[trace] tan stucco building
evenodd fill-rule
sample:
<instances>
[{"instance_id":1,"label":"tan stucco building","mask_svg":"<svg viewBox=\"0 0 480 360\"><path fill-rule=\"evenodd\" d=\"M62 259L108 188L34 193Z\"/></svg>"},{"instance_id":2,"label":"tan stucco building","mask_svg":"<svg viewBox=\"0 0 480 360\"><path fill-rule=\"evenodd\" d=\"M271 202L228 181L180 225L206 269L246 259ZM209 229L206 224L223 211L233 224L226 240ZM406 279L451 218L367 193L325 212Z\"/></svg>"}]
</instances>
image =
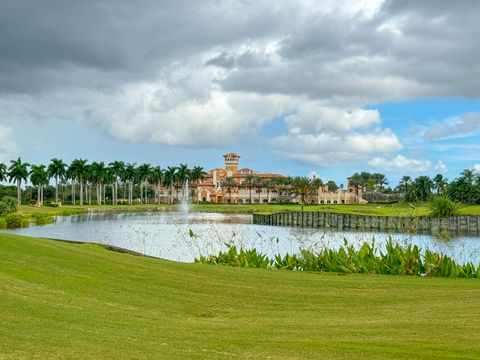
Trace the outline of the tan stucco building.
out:
<instances>
[{"instance_id":1,"label":"tan stucco building","mask_svg":"<svg viewBox=\"0 0 480 360\"><path fill-rule=\"evenodd\" d=\"M280 178L285 178L285 176L280 174L258 172L248 168L239 168L240 160L240 156L234 153L224 154L224 167L211 170L205 174L205 180L199 183L190 184L190 196L194 195L194 201L217 203L246 204L299 202L299 200L293 195L288 187L280 186L255 186L255 183L251 184L251 179L260 179L265 182ZM308 203L315 204L343 204L366 203L362 198L361 189L356 189L350 185L346 190L340 189L335 192L329 192L327 187L323 186L318 189L316 194L312 194L307 200ZM179 202L183 197L182 189L175 192L175 202ZM222 186L222 183L228 178L234 179L234 184L227 186ZM168 188L162 191L163 199L168 202Z\"/></svg>"}]
</instances>

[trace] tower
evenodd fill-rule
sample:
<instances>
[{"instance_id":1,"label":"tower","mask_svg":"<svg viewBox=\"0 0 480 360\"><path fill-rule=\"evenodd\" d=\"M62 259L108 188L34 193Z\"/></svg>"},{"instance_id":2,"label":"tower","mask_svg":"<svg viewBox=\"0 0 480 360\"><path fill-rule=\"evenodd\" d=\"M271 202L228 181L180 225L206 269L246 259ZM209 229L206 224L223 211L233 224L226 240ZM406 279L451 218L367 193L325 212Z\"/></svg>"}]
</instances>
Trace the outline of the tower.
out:
<instances>
[{"instance_id":1,"label":"tower","mask_svg":"<svg viewBox=\"0 0 480 360\"><path fill-rule=\"evenodd\" d=\"M232 175L238 171L238 168L240 156L234 153L224 154L225 164L225 169L227 173L227 177L231 177Z\"/></svg>"}]
</instances>

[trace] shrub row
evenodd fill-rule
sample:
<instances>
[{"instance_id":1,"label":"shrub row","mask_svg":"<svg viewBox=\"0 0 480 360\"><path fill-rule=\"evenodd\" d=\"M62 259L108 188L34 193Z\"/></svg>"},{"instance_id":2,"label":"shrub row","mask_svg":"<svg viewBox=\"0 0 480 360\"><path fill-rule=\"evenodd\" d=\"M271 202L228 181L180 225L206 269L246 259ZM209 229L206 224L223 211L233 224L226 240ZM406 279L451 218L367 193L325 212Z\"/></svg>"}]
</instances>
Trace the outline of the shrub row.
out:
<instances>
[{"instance_id":1,"label":"shrub row","mask_svg":"<svg viewBox=\"0 0 480 360\"><path fill-rule=\"evenodd\" d=\"M387 242L385 252L377 251L374 243L365 243L357 250L353 245L349 245L346 241L338 250L332 249L324 249L317 253L310 250L301 250L299 254L287 254L283 256L277 255L272 259L254 249L248 250L238 249L234 246L228 245L228 250L215 256L201 256L195 261L205 264L260 268L270 268L287 270L350 273L360 273L423 276L446 277L480 278L480 265L476 267L473 263L459 264L448 256L426 250L423 255L418 247L410 245L403 247L393 242L391 238Z\"/></svg>"}]
</instances>

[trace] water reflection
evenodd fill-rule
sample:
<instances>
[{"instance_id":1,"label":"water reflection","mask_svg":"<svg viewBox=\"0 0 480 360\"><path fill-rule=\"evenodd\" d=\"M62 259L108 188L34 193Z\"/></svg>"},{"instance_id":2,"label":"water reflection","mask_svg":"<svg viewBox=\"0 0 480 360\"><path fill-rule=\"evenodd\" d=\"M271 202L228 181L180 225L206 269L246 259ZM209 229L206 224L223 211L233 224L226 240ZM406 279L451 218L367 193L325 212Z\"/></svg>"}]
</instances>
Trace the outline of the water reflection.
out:
<instances>
[{"instance_id":1,"label":"water reflection","mask_svg":"<svg viewBox=\"0 0 480 360\"><path fill-rule=\"evenodd\" d=\"M24 235L76 241L95 242L124 248L157 257L179 261L190 262L200 255L215 254L225 248L225 242L246 248L254 248L271 256L281 254L298 252L300 248L318 250L323 247L336 248L344 244L344 238L350 243L359 245L374 238L378 250L382 250L389 236L388 233L343 231L328 229L290 228L255 225L251 223L252 215L236 214L164 212L166 213L132 214L91 214L57 218L55 223L43 226L14 230L10 232ZM426 234L403 234L395 233L390 235L401 245L416 244L422 248L446 254L461 262L472 261L477 265L480 261L480 237L460 236L448 241Z\"/></svg>"}]
</instances>

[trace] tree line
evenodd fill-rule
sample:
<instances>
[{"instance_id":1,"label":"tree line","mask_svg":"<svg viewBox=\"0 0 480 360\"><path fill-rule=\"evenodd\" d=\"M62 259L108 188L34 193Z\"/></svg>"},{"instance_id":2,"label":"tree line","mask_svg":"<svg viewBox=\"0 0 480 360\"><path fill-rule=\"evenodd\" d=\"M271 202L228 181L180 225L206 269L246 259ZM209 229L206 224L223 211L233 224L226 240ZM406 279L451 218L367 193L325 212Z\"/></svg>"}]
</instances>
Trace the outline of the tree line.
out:
<instances>
[{"instance_id":1,"label":"tree line","mask_svg":"<svg viewBox=\"0 0 480 360\"><path fill-rule=\"evenodd\" d=\"M353 174L350 178L350 185L365 192L376 192L384 194L398 195L397 199L409 202L425 202L430 200L433 195L442 195L447 196L450 200L461 203L480 204L480 174L471 169L464 169L455 180L449 181L443 174L437 174L432 178L428 176L424 175L413 178L407 175L402 177L397 186L393 188L385 187L389 182L386 176L382 174L365 172Z\"/></svg>"},{"instance_id":2,"label":"tree line","mask_svg":"<svg viewBox=\"0 0 480 360\"><path fill-rule=\"evenodd\" d=\"M122 161L115 161L111 163L99 162L88 163L86 159L76 159L67 165L63 160L56 158L52 159L48 165L30 165L19 158L11 161L9 166L0 163L0 182L5 181L16 184L17 196L17 201L20 205L22 198L22 185L29 180L37 191L37 204L43 205L45 197L44 189L49 185L52 178L55 183L55 193L54 197L55 203L59 203L59 189L69 186L71 204L76 205L78 200L79 205L91 204L93 200L99 205L106 205L108 189L112 205L118 205L120 192L128 204L133 204L134 186L138 188L136 192L142 202L147 203L150 188L154 189L155 200L159 202L160 196L160 188L166 186L170 188L169 201L173 203L173 195L174 189L178 190L179 185L187 181L194 182L204 181L205 171L200 165L190 168L185 164L181 164L177 167L170 166L165 169L145 163L138 166L134 163L126 163Z\"/></svg>"}]
</instances>

